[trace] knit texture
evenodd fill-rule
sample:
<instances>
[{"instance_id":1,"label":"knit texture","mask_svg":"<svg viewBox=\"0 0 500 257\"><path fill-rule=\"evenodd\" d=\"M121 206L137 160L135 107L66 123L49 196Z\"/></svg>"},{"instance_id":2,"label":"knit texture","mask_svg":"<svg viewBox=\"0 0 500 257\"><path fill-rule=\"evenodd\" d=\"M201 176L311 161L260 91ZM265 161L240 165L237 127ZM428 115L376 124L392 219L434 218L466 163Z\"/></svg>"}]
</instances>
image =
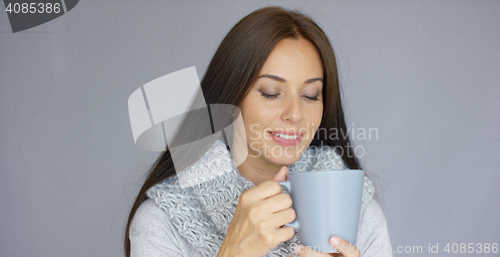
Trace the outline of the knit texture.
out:
<instances>
[{"instance_id":1,"label":"knit texture","mask_svg":"<svg viewBox=\"0 0 500 257\"><path fill-rule=\"evenodd\" d=\"M216 172L220 174L213 179L188 187L181 187L176 176L170 177L148 190L147 196L155 202L167 215L172 224L177 230L194 248L199 250L205 257L216 256L224 240L226 232L235 212L239 197L245 190L255 186L252 182L240 175L223 141L217 140L205 154L205 155L187 169L181 172L200 175L210 175ZM289 166L289 173L298 172L320 170L324 169L333 170L347 169L341 158L332 148L327 146L320 148L308 148L297 162ZM265 257L288 256L297 256L291 246L294 243L301 243L297 231L291 239L282 243L264 255ZM374 188L370 180L365 176L361 212L363 212L364 206L372 197Z\"/></svg>"}]
</instances>

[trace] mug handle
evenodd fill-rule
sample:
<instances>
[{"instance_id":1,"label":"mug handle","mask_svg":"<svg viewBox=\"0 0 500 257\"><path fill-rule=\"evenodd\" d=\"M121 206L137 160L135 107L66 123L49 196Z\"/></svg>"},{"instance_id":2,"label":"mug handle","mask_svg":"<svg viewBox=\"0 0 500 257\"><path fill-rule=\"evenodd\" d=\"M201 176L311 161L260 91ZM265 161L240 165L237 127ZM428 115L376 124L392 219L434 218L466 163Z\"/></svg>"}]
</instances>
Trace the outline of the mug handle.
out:
<instances>
[{"instance_id":1,"label":"mug handle","mask_svg":"<svg viewBox=\"0 0 500 257\"><path fill-rule=\"evenodd\" d=\"M278 182L283 186L290 192L292 191L292 187L291 186L290 181L280 181L282 182ZM289 226L297 230L299 229L299 223L297 219L296 218L293 222L286 224L285 225L285 226Z\"/></svg>"}]
</instances>

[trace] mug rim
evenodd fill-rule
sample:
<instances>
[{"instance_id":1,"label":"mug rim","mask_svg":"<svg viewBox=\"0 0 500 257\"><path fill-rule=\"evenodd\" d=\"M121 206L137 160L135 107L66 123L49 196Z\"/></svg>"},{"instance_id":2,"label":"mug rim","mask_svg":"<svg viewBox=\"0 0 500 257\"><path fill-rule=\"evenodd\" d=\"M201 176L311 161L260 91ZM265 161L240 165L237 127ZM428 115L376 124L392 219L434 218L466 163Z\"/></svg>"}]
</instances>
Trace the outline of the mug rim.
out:
<instances>
[{"instance_id":1,"label":"mug rim","mask_svg":"<svg viewBox=\"0 0 500 257\"><path fill-rule=\"evenodd\" d=\"M317 170L301 171L297 172L289 173L286 175L289 176L295 174L305 174L313 172L314 173L336 173L353 172L363 172L364 174L364 170L360 169L346 169L332 170L320 169L322 170Z\"/></svg>"}]
</instances>

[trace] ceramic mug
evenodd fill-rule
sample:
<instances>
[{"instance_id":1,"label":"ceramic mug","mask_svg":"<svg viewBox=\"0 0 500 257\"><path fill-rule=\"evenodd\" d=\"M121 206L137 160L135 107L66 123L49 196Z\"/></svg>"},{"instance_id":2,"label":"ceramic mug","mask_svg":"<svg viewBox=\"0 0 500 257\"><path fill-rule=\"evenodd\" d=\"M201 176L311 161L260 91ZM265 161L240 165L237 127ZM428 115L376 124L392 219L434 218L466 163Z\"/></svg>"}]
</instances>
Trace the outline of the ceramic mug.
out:
<instances>
[{"instance_id":1,"label":"ceramic mug","mask_svg":"<svg viewBox=\"0 0 500 257\"><path fill-rule=\"evenodd\" d=\"M290 193L293 203L292 207L296 212L296 221L285 225L292 227L298 231L301 243L312 248L313 250L323 252L333 252L336 250L329 244L329 238L334 235L338 236L355 245L357 234L363 190L364 176L364 170L321 170L292 173L287 174L287 181L280 182Z\"/></svg>"}]
</instances>

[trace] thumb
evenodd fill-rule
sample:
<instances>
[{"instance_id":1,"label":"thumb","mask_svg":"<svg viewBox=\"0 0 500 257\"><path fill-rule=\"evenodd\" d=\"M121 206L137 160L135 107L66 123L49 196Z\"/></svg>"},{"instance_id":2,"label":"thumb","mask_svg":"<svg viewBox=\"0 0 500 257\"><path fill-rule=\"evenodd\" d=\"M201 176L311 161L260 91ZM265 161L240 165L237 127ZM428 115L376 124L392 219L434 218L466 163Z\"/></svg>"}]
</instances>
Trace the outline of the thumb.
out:
<instances>
[{"instance_id":1,"label":"thumb","mask_svg":"<svg viewBox=\"0 0 500 257\"><path fill-rule=\"evenodd\" d=\"M287 178L288 171L289 171L287 166L282 166L278 172L273 178L273 180L280 182L281 181L285 181Z\"/></svg>"},{"instance_id":2,"label":"thumb","mask_svg":"<svg viewBox=\"0 0 500 257\"><path fill-rule=\"evenodd\" d=\"M342 253L343 256L348 257L358 257L360 256L360 252L355 245L353 245L349 242L337 236L332 236L329 241L331 245L335 247L335 248L338 252Z\"/></svg>"}]
</instances>

